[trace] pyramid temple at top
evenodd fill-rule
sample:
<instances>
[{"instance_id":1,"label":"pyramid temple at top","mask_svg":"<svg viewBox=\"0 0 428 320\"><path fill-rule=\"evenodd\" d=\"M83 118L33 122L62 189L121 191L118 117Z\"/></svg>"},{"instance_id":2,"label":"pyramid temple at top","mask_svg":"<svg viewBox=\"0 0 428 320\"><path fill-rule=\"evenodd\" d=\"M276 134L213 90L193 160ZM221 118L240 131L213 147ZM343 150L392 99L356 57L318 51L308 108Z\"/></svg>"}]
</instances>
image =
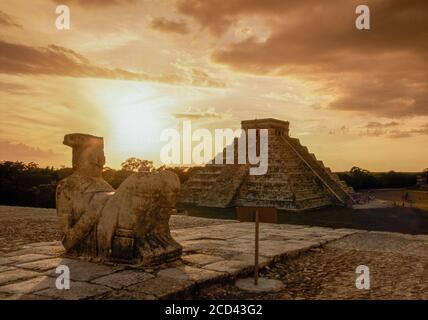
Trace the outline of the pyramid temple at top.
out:
<instances>
[{"instance_id":1,"label":"pyramid temple at top","mask_svg":"<svg viewBox=\"0 0 428 320\"><path fill-rule=\"evenodd\" d=\"M241 127L247 134L247 129L268 129L268 168L266 173L262 175L250 175L250 164L237 164L238 137L234 141L235 164L225 164L226 151L223 151L224 164L214 164L214 161L198 169L182 186L178 200L179 204L186 205L223 208L237 206L264 207L274 207L278 209L296 211L319 208L331 205L345 205L353 202L353 190L342 180L311 153L308 151L307 147L301 145L298 139L289 136L289 122L275 119L242 120Z\"/></svg>"}]
</instances>

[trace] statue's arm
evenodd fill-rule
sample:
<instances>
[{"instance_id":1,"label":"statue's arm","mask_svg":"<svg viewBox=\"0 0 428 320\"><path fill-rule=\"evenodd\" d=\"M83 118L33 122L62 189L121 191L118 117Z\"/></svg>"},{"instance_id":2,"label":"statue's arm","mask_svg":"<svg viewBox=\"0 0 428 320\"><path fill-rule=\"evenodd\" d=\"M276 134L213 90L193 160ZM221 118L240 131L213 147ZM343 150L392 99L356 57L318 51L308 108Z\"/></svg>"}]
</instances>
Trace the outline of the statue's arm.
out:
<instances>
[{"instance_id":1,"label":"statue's arm","mask_svg":"<svg viewBox=\"0 0 428 320\"><path fill-rule=\"evenodd\" d=\"M58 185L56 191L57 214L58 218L59 229L63 237L67 234L71 226L72 220L72 203L70 195L68 191L64 187L64 183L61 181Z\"/></svg>"},{"instance_id":2,"label":"statue's arm","mask_svg":"<svg viewBox=\"0 0 428 320\"><path fill-rule=\"evenodd\" d=\"M66 249L69 249L73 247L83 240L91 231L96 226L100 216L106 200L108 199L108 193L103 192L99 192L93 196L91 201L88 205L88 207L79 219L73 226L69 228L63 240L63 244Z\"/></svg>"},{"instance_id":3,"label":"statue's arm","mask_svg":"<svg viewBox=\"0 0 428 320\"><path fill-rule=\"evenodd\" d=\"M74 226L69 228L63 239L63 244L66 249L69 249L75 246L83 240L89 233L96 224L98 219L97 212L91 211L86 211L81 217L74 225Z\"/></svg>"}]
</instances>

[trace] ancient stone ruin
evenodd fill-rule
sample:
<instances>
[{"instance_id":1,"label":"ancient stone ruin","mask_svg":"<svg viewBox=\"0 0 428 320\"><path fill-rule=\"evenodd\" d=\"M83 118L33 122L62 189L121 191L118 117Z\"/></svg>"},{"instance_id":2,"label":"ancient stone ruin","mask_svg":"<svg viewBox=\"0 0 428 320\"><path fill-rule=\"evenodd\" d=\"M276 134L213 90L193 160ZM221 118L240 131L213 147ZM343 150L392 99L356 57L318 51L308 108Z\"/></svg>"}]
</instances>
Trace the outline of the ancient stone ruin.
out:
<instances>
[{"instance_id":1,"label":"ancient stone ruin","mask_svg":"<svg viewBox=\"0 0 428 320\"><path fill-rule=\"evenodd\" d=\"M301 145L298 139L289 136L289 122L271 119L241 121L241 127L246 133L248 129L268 129L268 172L263 175L249 175L249 164L237 164L238 137L234 141L235 163L231 164L207 164L195 173L181 188L178 199L180 205L189 205L222 208L236 206L267 207L295 211L318 208L331 205L345 205L353 202L352 189L319 160L306 147ZM226 152L222 151L224 157Z\"/></svg>"},{"instance_id":2,"label":"ancient stone ruin","mask_svg":"<svg viewBox=\"0 0 428 320\"><path fill-rule=\"evenodd\" d=\"M71 147L73 152L73 174L60 182L57 188L56 203L63 244L68 254L81 257L87 257L102 261L120 262L129 264L146 265L161 263L173 260L181 256L182 248L171 236L169 228L169 218L175 209L176 197L180 187L179 179L175 174L169 171L163 171L155 173L141 172L131 175L115 191L102 177L102 171L105 161L102 138L84 134L69 134L64 137L64 144Z\"/></svg>"},{"instance_id":3,"label":"ancient stone ruin","mask_svg":"<svg viewBox=\"0 0 428 320\"><path fill-rule=\"evenodd\" d=\"M428 190L428 171L425 172L417 176L417 178L416 187L421 190Z\"/></svg>"}]
</instances>

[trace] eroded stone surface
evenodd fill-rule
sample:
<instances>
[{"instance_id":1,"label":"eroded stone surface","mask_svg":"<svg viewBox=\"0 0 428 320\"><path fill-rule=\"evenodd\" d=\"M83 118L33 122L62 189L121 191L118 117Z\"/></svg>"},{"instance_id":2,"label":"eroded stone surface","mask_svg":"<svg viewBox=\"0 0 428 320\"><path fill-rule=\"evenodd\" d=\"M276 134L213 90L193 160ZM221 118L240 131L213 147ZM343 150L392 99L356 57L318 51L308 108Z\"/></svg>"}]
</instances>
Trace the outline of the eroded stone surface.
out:
<instances>
[{"instance_id":1,"label":"eroded stone surface","mask_svg":"<svg viewBox=\"0 0 428 320\"><path fill-rule=\"evenodd\" d=\"M40 260L41 259L46 259L51 257L47 255L37 254L30 253L32 252L32 251L25 253L21 250L17 252L13 252L9 253L7 257L0 257L0 264L3 265L14 263L22 263Z\"/></svg>"},{"instance_id":2,"label":"eroded stone surface","mask_svg":"<svg viewBox=\"0 0 428 320\"><path fill-rule=\"evenodd\" d=\"M61 255L65 253L65 250L63 246L61 245L51 245L49 246L38 246L33 249L33 252L36 253L40 254L53 256L57 256Z\"/></svg>"},{"instance_id":3,"label":"eroded stone surface","mask_svg":"<svg viewBox=\"0 0 428 320\"><path fill-rule=\"evenodd\" d=\"M126 288L126 290L136 297L142 297L150 295L160 299L165 299L170 298L174 296L187 294L191 292L195 285L193 281L177 279L173 280L169 277L161 277L159 276Z\"/></svg>"},{"instance_id":4,"label":"eroded stone surface","mask_svg":"<svg viewBox=\"0 0 428 320\"><path fill-rule=\"evenodd\" d=\"M260 271L260 276L280 280L285 284L285 288L277 293L268 293L257 294L239 290L233 284L205 288L200 291L200 295L195 296L196 299L265 299L272 300L289 299L322 300L339 299L380 300L401 299L424 300L428 299L428 284L427 280L428 260L426 253L426 246L421 246L419 236L388 233L366 232L350 237L346 237L322 247L309 250L294 259L286 259ZM369 266L370 270L370 290L358 290L355 285L355 267L362 264Z\"/></svg>"},{"instance_id":5,"label":"eroded stone surface","mask_svg":"<svg viewBox=\"0 0 428 320\"><path fill-rule=\"evenodd\" d=\"M109 287L116 289L121 289L144 281L150 279L154 277L152 274L140 271L134 270L126 270L122 271L98 278L92 281L92 283L103 285Z\"/></svg>"},{"instance_id":6,"label":"eroded stone surface","mask_svg":"<svg viewBox=\"0 0 428 320\"><path fill-rule=\"evenodd\" d=\"M55 288L55 279L47 276L38 276L38 277L23 281L3 286L0 287L0 292L3 292L17 294L27 294L35 292L41 290L49 288Z\"/></svg>"},{"instance_id":7,"label":"eroded stone surface","mask_svg":"<svg viewBox=\"0 0 428 320\"><path fill-rule=\"evenodd\" d=\"M34 277L40 274L37 273L32 271L31 271L19 269L14 269L16 270L12 270L1 272L0 275L0 285L7 284L14 281L26 279Z\"/></svg>"},{"instance_id":8,"label":"eroded stone surface","mask_svg":"<svg viewBox=\"0 0 428 320\"><path fill-rule=\"evenodd\" d=\"M9 271L9 270L13 270L16 268L9 266L0 266L0 272Z\"/></svg>"},{"instance_id":9,"label":"eroded stone surface","mask_svg":"<svg viewBox=\"0 0 428 320\"><path fill-rule=\"evenodd\" d=\"M277 292L283 289L284 285L282 281L273 279L263 278L259 278L258 281L257 285L255 284L254 279L255 278L243 278L245 279L241 279L237 280L235 284L239 289L244 290L250 292L258 293L263 292Z\"/></svg>"},{"instance_id":10,"label":"eroded stone surface","mask_svg":"<svg viewBox=\"0 0 428 320\"><path fill-rule=\"evenodd\" d=\"M253 267L254 265L255 264L248 261L232 260L225 260L217 262L205 266L202 268L219 272L225 272L231 275L237 276L236 275L250 271Z\"/></svg>"},{"instance_id":11,"label":"eroded stone surface","mask_svg":"<svg viewBox=\"0 0 428 320\"><path fill-rule=\"evenodd\" d=\"M158 272L158 276L170 278L174 280L188 280L198 284L204 283L210 281L212 282L220 279L225 277L226 273L222 272L218 272L189 266L181 266L183 267L171 268L165 269Z\"/></svg>"},{"instance_id":12,"label":"eroded stone surface","mask_svg":"<svg viewBox=\"0 0 428 320\"><path fill-rule=\"evenodd\" d=\"M159 300L156 296L142 292L136 291L130 292L125 289L123 290L117 290L109 292L103 295L102 294L102 299L105 300Z\"/></svg>"},{"instance_id":13,"label":"eroded stone surface","mask_svg":"<svg viewBox=\"0 0 428 320\"><path fill-rule=\"evenodd\" d=\"M77 263L73 263L69 265L70 273L70 279L77 281L88 281L93 280L100 277L111 274L123 269L123 267L117 266L111 266L92 263L84 261L80 261Z\"/></svg>"},{"instance_id":14,"label":"eroded stone surface","mask_svg":"<svg viewBox=\"0 0 428 320\"><path fill-rule=\"evenodd\" d=\"M231 257L231 260L241 261L247 263L245 264L250 264L254 265L255 258L254 253L250 254L246 253L240 253ZM269 264L273 261L273 257L268 257L261 255L259 255L258 259L259 267L262 268Z\"/></svg>"},{"instance_id":15,"label":"eroded stone surface","mask_svg":"<svg viewBox=\"0 0 428 320\"><path fill-rule=\"evenodd\" d=\"M44 272L42 271L47 271L53 269L54 269L59 265L64 265L69 266L74 263L77 263L78 261L70 259L64 258L51 258L49 259L45 259L37 261L29 262L21 264L18 264L17 267L24 269L28 269L30 270Z\"/></svg>"},{"instance_id":16,"label":"eroded stone surface","mask_svg":"<svg viewBox=\"0 0 428 320\"><path fill-rule=\"evenodd\" d=\"M0 300L7 300L11 295L11 294L0 292Z\"/></svg>"},{"instance_id":17,"label":"eroded stone surface","mask_svg":"<svg viewBox=\"0 0 428 320\"><path fill-rule=\"evenodd\" d=\"M38 242L29 244L24 247L28 247L33 248L48 247L57 246L61 246L61 242L57 241L45 241L43 242Z\"/></svg>"},{"instance_id":18,"label":"eroded stone surface","mask_svg":"<svg viewBox=\"0 0 428 320\"><path fill-rule=\"evenodd\" d=\"M40 243L28 244L21 250L10 252L0 258L5 264L0 267L0 286L8 292L0 292L0 299L41 298L62 299L162 299L182 296L209 283L232 279L238 275L250 275L254 270L254 223L226 223L226 224L182 229L173 233L180 241L187 253L181 260L148 268L128 269L121 265L105 265L67 257L58 257L55 253L50 255L34 253L37 248L59 248L58 243ZM315 228L304 226L274 225L261 223L259 267L261 268L271 263L281 256L292 256L325 242L340 238L361 231L349 230L336 230L325 228ZM67 293L57 289L51 279L56 279L55 266L62 264L70 266L71 292ZM39 290L33 291L34 287Z\"/></svg>"},{"instance_id":19,"label":"eroded stone surface","mask_svg":"<svg viewBox=\"0 0 428 320\"><path fill-rule=\"evenodd\" d=\"M191 254L189 255L181 257L183 261L200 266L201 266L216 262L223 260L223 258L222 257L204 254Z\"/></svg>"},{"instance_id":20,"label":"eroded stone surface","mask_svg":"<svg viewBox=\"0 0 428 320\"><path fill-rule=\"evenodd\" d=\"M410 235L399 234L395 233L377 232L369 232L367 233L350 235L350 236L344 238L339 242L329 244L330 247L338 249L342 249L366 251L377 251L397 253L404 255L416 255L428 257L428 242L421 239L421 237L417 237Z\"/></svg>"},{"instance_id":21,"label":"eroded stone surface","mask_svg":"<svg viewBox=\"0 0 428 320\"><path fill-rule=\"evenodd\" d=\"M10 294L6 300L53 300L55 299L50 297L44 296L42 296L34 294L24 294L19 293L15 294Z\"/></svg>"},{"instance_id":22,"label":"eroded stone surface","mask_svg":"<svg viewBox=\"0 0 428 320\"><path fill-rule=\"evenodd\" d=\"M97 258L102 261L111 261L129 264L148 265L156 264L174 260L179 258L182 252L181 246L172 238L169 227L169 219L171 214L175 212L176 197L180 187L180 181L176 174L167 170L156 172L140 172L130 175L115 191L102 177L102 172L105 162L103 138L85 134L76 134L64 135L64 144L71 147L73 152L73 174L60 181L57 187L56 196L56 205L62 241L67 253L80 257Z\"/></svg>"},{"instance_id":23,"label":"eroded stone surface","mask_svg":"<svg viewBox=\"0 0 428 320\"><path fill-rule=\"evenodd\" d=\"M275 119L258 119L241 121L242 130L265 129L268 134L267 141L268 156L266 165L267 169L266 174L258 175L251 175L251 166L246 164L238 164L238 151L240 143L240 138L236 138L226 149L232 149L234 159L233 164L214 164L214 161L196 170L192 175L183 185L179 194L179 203L186 205L226 208L231 206L254 207L266 207L297 211L317 208L330 205L354 203L353 190L343 181L312 154L296 139L289 136L289 122ZM222 156L226 159L226 151Z\"/></svg>"},{"instance_id":24,"label":"eroded stone surface","mask_svg":"<svg viewBox=\"0 0 428 320\"><path fill-rule=\"evenodd\" d=\"M107 292L111 291L111 289L101 285L91 284L86 282L72 281L70 284L70 290L59 290L55 287L51 287L47 289L35 292L35 294L40 296L44 296L57 299L74 300L86 299L95 297L106 293Z\"/></svg>"}]
</instances>

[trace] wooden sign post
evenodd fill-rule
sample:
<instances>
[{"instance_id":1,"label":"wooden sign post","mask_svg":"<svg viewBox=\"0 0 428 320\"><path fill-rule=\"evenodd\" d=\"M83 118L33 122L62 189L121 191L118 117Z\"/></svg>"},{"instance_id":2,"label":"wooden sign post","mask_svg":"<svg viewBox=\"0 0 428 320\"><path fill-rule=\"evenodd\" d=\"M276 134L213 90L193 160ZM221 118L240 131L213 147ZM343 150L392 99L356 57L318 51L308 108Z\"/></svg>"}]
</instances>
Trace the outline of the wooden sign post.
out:
<instances>
[{"instance_id":1,"label":"wooden sign post","mask_svg":"<svg viewBox=\"0 0 428 320\"><path fill-rule=\"evenodd\" d=\"M236 207L236 216L238 221L245 222L255 222L254 271L254 279L251 277L237 280L235 285L242 290L259 293L262 292L275 292L280 290L284 287L282 281L260 277L259 279L259 248L260 222L271 223L277 223L278 217L277 209L269 207Z\"/></svg>"},{"instance_id":2,"label":"wooden sign post","mask_svg":"<svg viewBox=\"0 0 428 320\"><path fill-rule=\"evenodd\" d=\"M267 223L278 223L278 214L276 208L264 207L236 207L236 219L241 222L255 222L255 215L256 209L259 213L259 221Z\"/></svg>"},{"instance_id":3,"label":"wooden sign post","mask_svg":"<svg viewBox=\"0 0 428 320\"><path fill-rule=\"evenodd\" d=\"M259 265L259 219L259 211L260 210L256 209L255 214L255 264L254 283L256 285L258 285Z\"/></svg>"},{"instance_id":4,"label":"wooden sign post","mask_svg":"<svg viewBox=\"0 0 428 320\"><path fill-rule=\"evenodd\" d=\"M238 221L245 222L255 222L255 240L254 273L254 285L258 285L259 261L259 222L273 223L277 223L278 217L277 208L259 207L236 207L236 216Z\"/></svg>"}]
</instances>

